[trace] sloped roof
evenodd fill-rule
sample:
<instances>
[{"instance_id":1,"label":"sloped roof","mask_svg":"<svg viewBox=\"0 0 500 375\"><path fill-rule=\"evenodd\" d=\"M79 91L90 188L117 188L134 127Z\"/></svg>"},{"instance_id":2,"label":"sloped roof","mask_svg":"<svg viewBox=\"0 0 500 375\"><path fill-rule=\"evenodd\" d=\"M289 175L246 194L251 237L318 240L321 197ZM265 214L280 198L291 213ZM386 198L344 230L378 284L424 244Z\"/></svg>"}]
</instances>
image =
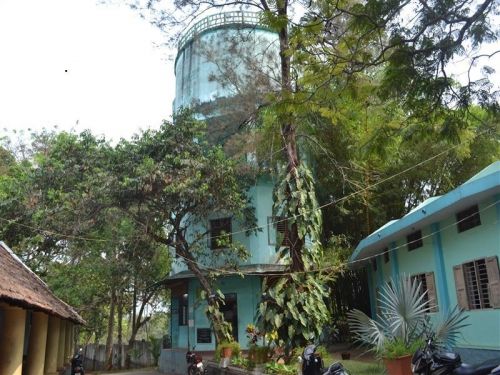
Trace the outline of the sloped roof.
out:
<instances>
[{"instance_id":1,"label":"sloped roof","mask_svg":"<svg viewBox=\"0 0 500 375\"><path fill-rule=\"evenodd\" d=\"M6 244L0 241L0 302L5 302L11 305L38 311L42 311L50 315L54 315L60 318L72 321L79 324L84 324L85 322L73 308L55 296L46 284L18 258Z\"/></svg>"},{"instance_id":2,"label":"sloped roof","mask_svg":"<svg viewBox=\"0 0 500 375\"><path fill-rule=\"evenodd\" d=\"M444 195L429 198L400 219L390 221L362 240L356 248L350 259L352 261L359 261L364 259L381 253L386 246L404 236L409 234L415 230L439 221L459 211L479 202L487 197L500 193L500 161L496 161L485 168L458 187Z\"/></svg>"}]
</instances>

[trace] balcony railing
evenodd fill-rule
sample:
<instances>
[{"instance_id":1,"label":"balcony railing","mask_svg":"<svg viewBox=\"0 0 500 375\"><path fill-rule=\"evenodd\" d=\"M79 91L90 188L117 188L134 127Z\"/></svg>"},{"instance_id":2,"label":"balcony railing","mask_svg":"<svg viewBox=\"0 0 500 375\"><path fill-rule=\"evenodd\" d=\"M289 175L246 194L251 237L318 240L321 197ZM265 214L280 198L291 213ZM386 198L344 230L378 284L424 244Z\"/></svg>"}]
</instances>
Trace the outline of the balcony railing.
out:
<instances>
[{"instance_id":1,"label":"balcony railing","mask_svg":"<svg viewBox=\"0 0 500 375\"><path fill-rule=\"evenodd\" d=\"M260 12L236 11L232 11L211 15L204 18L193 25L180 39L178 43L178 51L180 51L188 42L201 33L205 31L223 26L232 25L259 26L263 26L260 20Z\"/></svg>"}]
</instances>

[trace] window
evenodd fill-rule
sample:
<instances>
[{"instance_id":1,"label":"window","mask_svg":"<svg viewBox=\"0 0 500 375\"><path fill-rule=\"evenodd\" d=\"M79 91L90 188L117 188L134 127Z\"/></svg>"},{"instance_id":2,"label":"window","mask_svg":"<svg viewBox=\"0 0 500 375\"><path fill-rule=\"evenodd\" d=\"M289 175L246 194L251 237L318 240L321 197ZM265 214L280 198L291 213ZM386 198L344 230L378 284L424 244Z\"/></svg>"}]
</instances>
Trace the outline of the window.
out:
<instances>
[{"instance_id":1,"label":"window","mask_svg":"<svg viewBox=\"0 0 500 375\"><path fill-rule=\"evenodd\" d=\"M218 249L226 247L228 242L230 243L232 240L231 234L232 230L231 222L231 218L222 218L218 219L210 220L210 249Z\"/></svg>"},{"instance_id":2,"label":"window","mask_svg":"<svg viewBox=\"0 0 500 375\"><path fill-rule=\"evenodd\" d=\"M389 262L390 258L389 251L387 247L382 250L383 252L384 262L387 263Z\"/></svg>"},{"instance_id":3,"label":"window","mask_svg":"<svg viewBox=\"0 0 500 375\"><path fill-rule=\"evenodd\" d=\"M460 307L471 310L493 308L500 308L500 280L498 262L497 256L471 261L454 267L454 272L458 303Z\"/></svg>"},{"instance_id":4,"label":"window","mask_svg":"<svg viewBox=\"0 0 500 375\"><path fill-rule=\"evenodd\" d=\"M461 211L456 214L457 226L458 232L463 232L467 230L475 227L481 225L480 215L479 212L478 207L479 206L475 205L465 210Z\"/></svg>"},{"instance_id":5,"label":"window","mask_svg":"<svg viewBox=\"0 0 500 375\"><path fill-rule=\"evenodd\" d=\"M179 311L178 309L179 315L178 319L179 323L179 326L184 326L188 325L188 298L187 294L186 294L179 298Z\"/></svg>"},{"instance_id":6,"label":"window","mask_svg":"<svg viewBox=\"0 0 500 375\"><path fill-rule=\"evenodd\" d=\"M437 295L435 289L434 272L430 272L428 273L423 273L411 276L412 281L417 281L417 283L420 283L420 295L424 295L423 301L428 302L429 311L434 312L438 311Z\"/></svg>"},{"instance_id":7,"label":"window","mask_svg":"<svg viewBox=\"0 0 500 375\"><path fill-rule=\"evenodd\" d=\"M423 245L422 235L421 230L419 230L412 233L407 236L407 241L408 251L411 251L418 248L422 247Z\"/></svg>"},{"instance_id":8,"label":"window","mask_svg":"<svg viewBox=\"0 0 500 375\"><path fill-rule=\"evenodd\" d=\"M285 218L277 216L268 217L268 245L275 245L279 242L281 247L290 247L290 236L289 238L290 232L288 222Z\"/></svg>"}]
</instances>

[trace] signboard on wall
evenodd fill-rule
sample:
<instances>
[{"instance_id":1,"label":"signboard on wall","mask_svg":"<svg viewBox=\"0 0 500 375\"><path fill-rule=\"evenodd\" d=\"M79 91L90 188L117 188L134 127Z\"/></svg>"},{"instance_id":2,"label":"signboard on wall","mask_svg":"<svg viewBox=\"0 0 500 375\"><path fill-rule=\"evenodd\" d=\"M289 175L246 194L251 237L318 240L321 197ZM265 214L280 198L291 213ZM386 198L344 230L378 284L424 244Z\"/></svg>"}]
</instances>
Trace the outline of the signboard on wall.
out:
<instances>
[{"instance_id":1,"label":"signboard on wall","mask_svg":"<svg viewBox=\"0 0 500 375\"><path fill-rule=\"evenodd\" d=\"M197 343L212 343L211 330L210 328L198 328L197 331Z\"/></svg>"}]
</instances>

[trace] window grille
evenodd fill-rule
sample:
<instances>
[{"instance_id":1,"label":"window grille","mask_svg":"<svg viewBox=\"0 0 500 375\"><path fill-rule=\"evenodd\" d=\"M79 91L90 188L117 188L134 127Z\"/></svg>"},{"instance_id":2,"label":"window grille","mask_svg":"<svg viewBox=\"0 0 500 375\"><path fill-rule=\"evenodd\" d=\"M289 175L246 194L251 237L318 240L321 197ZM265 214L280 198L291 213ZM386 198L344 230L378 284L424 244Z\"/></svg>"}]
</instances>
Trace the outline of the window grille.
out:
<instances>
[{"instance_id":1,"label":"window grille","mask_svg":"<svg viewBox=\"0 0 500 375\"><path fill-rule=\"evenodd\" d=\"M422 234L421 230L419 230L412 233L407 236L407 243L408 251L411 251L415 249L419 248L423 246Z\"/></svg>"},{"instance_id":2,"label":"window grille","mask_svg":"<svg viewBox=\"0 0 500 375\"><path fill-rule=\"evenodd\" d=\"M230 233L232 232L231 218L222 218L218 219L210 220L210 249L218 249L226 247L227 243L232 241L232 237Z\"/></svg>"},{"instance_id":3,"label":"window grille","mask_svg":"<svg viewBox=\"0 0 500 375\"><path fill-rule=\"evenodd\" d=\"M464 264L463 267L467 297L468 301L469 309L478 309L491 308L488 286L489 282L487 269L485 259L480 259Z\"/></svg>"},{"instance_id":4,"label":"window grille","mask_svg":"<svg viewBox=\"0 0 500 375\"><path fill-rule=\"evenodd\" d=\"M411 276L412 281L415 281L420 284L419 295L423 295L422 301L428 303L429 311L434 312L438 311L437 297L435 289L434 275L433 271L428 273L424 273L418 274Z\"/></svg>"},{"instance_id":5,"label":"window grille","mask_svg":"<svg viewBox=\"0 0 500 375\"><path fill-rule=\"evenodd\" d=\"M268 217L268 245L275 245L280 241L280 247L291 247L290 236L290 232L288 222L286 218L277 216ZM271 232L271 225L273 230Z\"/></svg>"},{"instance_id":6,"label":"window grille","mask_svg":"<svg viewBox=\"0 0 500 375\"><path fill-rule=\"evenodd\" d=\"M179 323L179 326L184 326L188 325L188 301L187 296L183 296L179 298L179 311L178 309L179 315L178 319Z\"/></svg>"},{"instance_id":7,"label":"window grille","mask_svg":"<svg viewBox=\"0 0 500 375\"><path fill-rule=\"evenodd\" d=\"M479 206L475 205L465 210L461 211L456 214L457 226L458 232L463 232L470 229L475 227L481 225L480 215L479 212L478 207Z\"/></svg>"}]
</instances>

